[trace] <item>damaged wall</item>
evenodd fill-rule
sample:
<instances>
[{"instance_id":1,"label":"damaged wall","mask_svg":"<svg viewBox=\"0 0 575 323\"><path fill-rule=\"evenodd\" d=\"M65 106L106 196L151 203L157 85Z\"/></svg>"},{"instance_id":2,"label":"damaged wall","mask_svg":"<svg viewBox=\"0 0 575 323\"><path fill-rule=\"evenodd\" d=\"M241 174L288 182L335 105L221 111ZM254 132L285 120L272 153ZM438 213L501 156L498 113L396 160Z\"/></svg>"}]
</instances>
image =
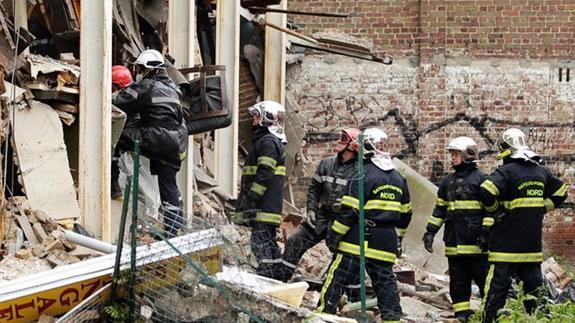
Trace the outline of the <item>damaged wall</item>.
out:
<instances>
[{"instance_id":1,"label":"damaged wall","mask_svg":"<svg viewBox=\"0 0 575 323\"><path fill-rule=\"evenodd\" d=\"M547 166L571 186L568 208L550 214L546 219L545 244L550 252L575 259L572 249L575 231L565 227L573 218L575 159L575 117L573 113L575 80L575 45L571 40L574 35L575 8L566 1L551 1L541 5L528 1L470 1L445 4L446 1L352 1L329 2L304 0L290 0L289 7L294 10L350 13L350 19L297 16L291 17L307 36L326 29L336 29L349 35L373 41L378 53L385 53L395 58L393 65L387 66L338 56L307 53L300 64L293 64L288 68L287 92L295 98L306 115L308 133L304 151L317 163L319 158L333 154L329 144L337 139L337 127L382 125L391 136L389 150L436 183L450 170L445 149L446 144L456 136L465 135L473 137L479 144L483 160L479 166L488 173L497 166L493 144L504 129L511 126L522 128L528 135L532 147L545 158ZM299 180L295 198L303 207L308 180ZM308 168L308 177L314 170L315 164Z\"/></svg>"}]
</instances>

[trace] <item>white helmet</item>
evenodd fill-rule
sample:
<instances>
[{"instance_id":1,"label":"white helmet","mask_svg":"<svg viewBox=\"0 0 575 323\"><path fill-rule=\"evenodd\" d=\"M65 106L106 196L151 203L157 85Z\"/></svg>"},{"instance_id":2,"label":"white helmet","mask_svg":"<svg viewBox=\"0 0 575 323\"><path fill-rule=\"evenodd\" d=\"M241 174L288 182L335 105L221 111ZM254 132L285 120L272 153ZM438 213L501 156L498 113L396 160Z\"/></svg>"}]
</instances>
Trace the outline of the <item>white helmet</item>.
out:
<instances>
[{"instance_id":1,"label":"white helmet","mask_svg":"<svg viewBox=\"0 0 575 323\"><path fill-rule=\"evenodd\" d=\"M447 149L448 151L452 150L459 151L463 153L463 161L469 163L474 161L477 159L478 151L478 146L476 142L471 138L463 136L461 136L454 139L448 144Z\"/></svg>"},{"instance_id":2,"label":"white helmet","mask_svg":"<svg viewBox=\"0 0 575 323\"><path fill-rule=\"evenodd\" d=\"M510 128L504 132L502 136L502 140L501 144L505 144L508 146L502 148L510 148L514 150L530 149L527 144L525 134L520 129L514 128Z\"/></svg>"},{"instance_id":3,"label":"white helmet","mask_svg":"<svg viewBox=\"0 0 575 323\"><path fill-rule=\"evenodd\" d=\"M379 153L381 153L380 148L381 144L389 137L383 130L376 128L369 128L363 131L364 139L363 138L364 149L364 157L370 157Z\"/></svg>"},{"instance_id":4,"label":"white helmet","mask_svg":"<svg viewBox=\"0 0 575 323\"><path fill-rule=\"evenodd\" d=\"M163 68L164 63L164 58L162 54L158 51L153 49L149 49L142 52L137 58L134 64L141 65L149 69Z\"/></svg>"},{"instance_id":5,"label":"white helmet","mask_svg":"<svg viewBox=\"0 0 575 323\"><path fill-rule=\"evenodd\" d=\"M508 156L515 159L522 159L526 161L533 161L531 162L539 163L541 160L540 156L533 152L527 144L526 136L525 136L524 132L519 129L515 128L509 128L502 134L502 140L498 144L500 152L497 156L498 159L502 159Z\"/></svg>"},{"instance_id":6,"label":"white helmet","mask_svg":"<svg viewBox=\"0 0 575 323\"><path fill-rule=\"evenodd\" d=\"M260 125L264 127L269 127L274 126L283 127L283 116L286 111L284 107L280 104L274 101L267 100L258 103L249 108L250 115L255 116L261 116Z\"/></svg>"}]
</instances>

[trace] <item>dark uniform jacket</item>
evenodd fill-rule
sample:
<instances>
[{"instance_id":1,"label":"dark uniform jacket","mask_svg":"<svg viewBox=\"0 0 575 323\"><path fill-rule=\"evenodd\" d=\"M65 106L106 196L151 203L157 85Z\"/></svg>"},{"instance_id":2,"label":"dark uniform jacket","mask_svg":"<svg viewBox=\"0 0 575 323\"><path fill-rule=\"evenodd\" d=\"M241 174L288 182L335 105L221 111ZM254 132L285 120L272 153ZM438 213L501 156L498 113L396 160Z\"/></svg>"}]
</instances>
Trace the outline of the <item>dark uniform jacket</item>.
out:
<instances>
[{"instance_id":1,"label":"dark uniform jacket","mask_svg":"<svg viewBox=\"0 0 575 323\"><path fill-rule=\"evenodd\" d=\"M444 235L445 249L446 256L476 255L483 254L477 245L477 241L482 229L482 222L484 215L484 210L479 198L479 189L481 184L485 180L486 175L478 169L475 163L466 163L455 167L455 172L448 175L443 179L439 185L436 204L433 214L430 218L427 225L427 230L435 234L441 227L445 223Z\"/></svg>"},{"instance_id":2,"label":"dark uniform jacket","mask_svg":"<svg viewBox=\"0 0 575 323\"><path fill-rule=\"evenodd\" d=\"M119 144L122 149L132 150L134 141L139 139L142 154L154 161L158 161L169 166L179 169L187 148L187 131L180 102L180 92L176 85L172 82L165 71L159 70L141 81L133 84L118 94L113 100L113 104L125 112L130 118L139 113L140 119L136 122L128 122L121 136Z\"/></svg>"},{"instance_id":3,"label":"dark uniform jacket","mask_svg":"<svg viewBox=\"0 0 575 323\"><path fill-rule=\"evenodd\" d=\"M480 193L483 204L490 215L484 218L483 225L486 230L490 228L489 249L489 262L515 263L539 263L543 261L542 246L542 225L544 214L562 204L567 196L567 186L545 168L533 162L518 159L506 158L503 165L494 171L481 185Z\"/></svg>"},{"instance_id":4,"label":"dark uniform jacket","mask_svg":"<svg viewBox=\"0 0 575 323\"><path fill-rule=\"evenodd\" d=\"M365 257L391 263L395 262L398 245L398 236L395 228L405 230L410 223L412 210L407 182L396 170L383 171L372 163L370 159L365 161L364 204L366 224L366 233L365 240L367 244L365 251ZM347 192L342 199L342 209L331 227L332 231L343 236L338 246L339 251L359 256L359 203L358 180L352 180L347 187Z\"/></svg>"},{"instance_id":5,"label":"dark uniform jacket","mask_svg":"<svg viewBox=\"0 0 575 323\"><path fill-rule=\"evenodd\" d=\"M335 156L327 158L321 161L312 179L312 181L308 189L307 200L307 211L312 210L316 212L316 218L318 222L327 222L334 220L335 214L340 211L336 208L334 210L334 205L339 203L341 198L344 194L349 181L355 178L357 173L356 166L356 159L352 158L346 162L342 162L341 157L341 152Z\"/></svg>"},{"instance_id":6,"label":"dark uniform jacket","mask_svg":"<svg viewBox=\"0 0 575 323\"><path fill-rule=\"evenodd\" d=\"M281 140L269 132L266 127L258 127L255 131L255 139L242 170L241 187L238 199L238 211L257 210L255 221L269 224L278 225L281 223L281 217L283 198L283 188L286 171L285 164L285 153L284 146Z\"/></svg>"}]
</instances>

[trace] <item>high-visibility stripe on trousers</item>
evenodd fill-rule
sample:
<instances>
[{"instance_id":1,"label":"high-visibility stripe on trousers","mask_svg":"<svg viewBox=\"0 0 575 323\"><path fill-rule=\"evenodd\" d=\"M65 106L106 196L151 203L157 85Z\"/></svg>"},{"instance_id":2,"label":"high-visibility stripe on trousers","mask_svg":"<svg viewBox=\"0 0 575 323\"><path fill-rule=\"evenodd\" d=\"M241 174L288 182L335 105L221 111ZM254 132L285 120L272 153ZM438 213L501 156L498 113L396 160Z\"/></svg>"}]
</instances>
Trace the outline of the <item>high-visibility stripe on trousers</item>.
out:
<instances>
[{"instance_id":1,"label":"high-visibility stripe on trousers","mask_svg":"<svg viewBox=\"0 0 575 323\"><path fill-rule=\"evenodd\" d=\"M489 323L494 322L497 317L497 311L502 308L505 304L509 289L511 285L511 277L519 278L523 283L523 288L526 294L534 295L541 292L539 288L543 285L542 273L540 264L528 263L523 264L507 263L491 263L486 280L482 309L484 313L484 322ZM536 305L536 300L528 300L523 302L528 313L532 313Z\"/></svg>"},{"instance_id":2,"label":"high-visibility stripe on trousers","mask_svg":"<svg viewBox=\"0 0 575 323\"><path fill-rule=\"evenodd\" d=\"M470 305L469 301L471 294L471 285L473 280L480 289L482 296L484 289L485 281L489 265L486 255L480 255L478 256L464 256L448 257L449 272L450 278L450 294L456 316L468 316L470 314Z\"/></svg>"},{"instance_id":3,"label":"high-visibility stripe on trousers","mask_svg":"<svg viewBox=\"0 0 575 323\"><path fill-rule=\"evenodd\" d=\"M256 257L258 263L257 274L263 276L276 279L281 275L281 252L277 243L276 226L269 224L256 222L252 222L251 247L252 251Z\"/></svg>"},{"instance_id":4,"label":"high-visibility stripe on trousers","mask_svg":"<svg viewBox=\"0 0 575 323\"><path fill-rule=\"evenodd\" d=\"M360 258L356 256L344 253L336 253L333 258L327 273L321 293L319 306L317 311L332 314L336 313L338 303L345 287L351 284L357 284L360 266ZM372 281L373 286L376 293L381 317L383 321L399 321L402 312L396 277L392 270L392 264L387 262L366 258L366 270Z\"/></svg>"}]
</instances>

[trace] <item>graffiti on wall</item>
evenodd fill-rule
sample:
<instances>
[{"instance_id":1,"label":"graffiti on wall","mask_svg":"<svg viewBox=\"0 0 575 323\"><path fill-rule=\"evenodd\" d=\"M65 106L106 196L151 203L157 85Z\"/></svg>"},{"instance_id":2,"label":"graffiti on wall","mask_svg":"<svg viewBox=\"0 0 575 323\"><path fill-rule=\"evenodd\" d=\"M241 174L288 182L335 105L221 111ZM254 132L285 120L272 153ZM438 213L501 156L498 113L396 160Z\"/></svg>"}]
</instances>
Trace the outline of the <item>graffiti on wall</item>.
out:
<instances>
[{"instance_id":1,"label":"graffiti on wall","mask_svg":"<svg viewBox=\"0 0 575 323\"><path fill-rule=\"evenodd\" d=\"M309 130L305 139L307 143L312 144L335 141L338 137L337 129L346 126L354 125L363 127L377 126L386 122L393 124L398 129L398 133L406 144L395 156L399 158L416 157L418 153L420 139L427 135L440 131L453 124L466 124L473 129L485 142L488 148L480 151L479 156L483 158L496 154L495 144L499 138L500 133L492 129L503 129L509 127L516 127L525 130L532 148L538 152L553 151L564 142L575 140L575 122L539 122L531 121L521 122L492 117L486 114L473 115L461 112L437 122L428 124L424 127L419 127L416 117L397 108L390 108L380 104L374 96L362 97L345 96L341 97L321 96L301 96L298 103L302 106L313 106L320 107L315 114L307 117L306 126ZM575 161L575 152L547 156L543 156L547 166L560 175L569 165ZM444 176L444 168L441 161L434 161L432 167L432 180Z\"/></svg>"}]
</instances>

